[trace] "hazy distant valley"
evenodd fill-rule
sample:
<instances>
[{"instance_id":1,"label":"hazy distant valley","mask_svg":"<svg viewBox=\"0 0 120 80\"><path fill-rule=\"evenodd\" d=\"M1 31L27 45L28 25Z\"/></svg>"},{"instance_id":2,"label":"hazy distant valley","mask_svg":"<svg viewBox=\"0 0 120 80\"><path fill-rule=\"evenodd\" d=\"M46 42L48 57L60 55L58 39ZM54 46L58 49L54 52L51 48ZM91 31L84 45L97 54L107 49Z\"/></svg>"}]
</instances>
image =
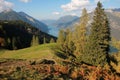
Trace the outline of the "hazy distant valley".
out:
<instances>
[{"instance_id":1,"label":"hazy distant valley","mask_svg":"<svg viewBox=\"0 0 120 80\"><path fill-rule=\"evenodd\" d=\"M10 21L17 20L21 20L26 22L32 25L33 26L34 26L40 30L44 32L49 33L54 36L57 36L58 34L59 29L72 28L74 28L75 24L78 24L80 20L81 19L77 16L74 16L68 15L61 17L57 20L42 20L40 21L30 16L23 12L16 12L12 10L10 11L4 11L0 13L0 20L6 20ZM120 32L120 22L119 24L120 20L120 10L119 8L117 9L107 9L105 10L110 22L111 29L111 33L113 37L114 36L116 39L120 40L120 36L118 35ZM93 13L90 13L89 16L90 16L90 20L89 22L93 21L92 20Z\"/></svg>"},{"instance_id":2,"label":"hazy distant valley","mask_svg":"<svg viewBox=\"0 0 120 80\"><path fill-rule=\"evenodd\" d=\"M64 16L60 18L57 20L43 20L41 21L49 26L49 27L53 32L52 34L54 35L53 33L59 33L58 32L58 31L53 29L53 28L58 29L73 28L74 28L75 24L78 24L80 22L80 18L78 16L74 16L69 15L65 16ZM120 30L120 9L119 8L117 9L107 9L105 10L110 22L109 21L110 24L112 37L116 38L116 39L120 40L120 34L119 36ZM90 21L89 22L93 21L92 20L93 13L89 13Z\"/></svg>"}]
</instances>

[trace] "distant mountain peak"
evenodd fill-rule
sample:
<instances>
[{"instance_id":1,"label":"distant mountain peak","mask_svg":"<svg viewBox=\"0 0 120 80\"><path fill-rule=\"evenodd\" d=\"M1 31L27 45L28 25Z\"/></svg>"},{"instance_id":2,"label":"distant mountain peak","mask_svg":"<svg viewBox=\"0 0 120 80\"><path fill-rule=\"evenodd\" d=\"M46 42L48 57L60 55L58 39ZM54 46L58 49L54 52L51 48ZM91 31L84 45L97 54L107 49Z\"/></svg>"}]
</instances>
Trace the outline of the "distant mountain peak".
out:
<instances>
[{"instance_id":1,"label":"distant mountain peak","mask_svg":"<svg viewBox=\"0 0 120 80\"><path fill-rule=\"evenodd\" d=\"M104 10L107 12L120 12L120 8L111 8L109 9Z\"/></svg>"},{"instance_id":2,"label":"distant mountain peak","mask_svg":"<svg viewBox=\"0 0 120 80\"><path fill-rule=\"evenodd\" d=\"M5 13L14 12L16 12L11 9L8 9L1 12Z\"/></svg>"},{"instance_id":3,"label":"distant mountain peak","mask_svg":"<svg viewBox=\"0 0 120 80\"><path fill-rule=\"evenodd\" d=\"M113 10L113 11L120 12L120 8L116 8L114 9Z\"/></svg>"},{"instance_id":4,"label":"distant mountain peak","mask_svg":"<svg viewBox=\"0 0 120 80\"><path fill-rule=\"evenodd\" d=\"M26 15L28 16L28 14L24 12L20 11L22 12L17 12L21 15L27 16Z\"/></svg>"},{"instance_id":5,"label":"distant mountain peak","mask_svg":"<svg viewBox=\"0 0 120 80\"><path fill-rule=\"evenodd\" d=\"M22 12L18 12L20 15L26 17L26 18L34 23L35 23L35 19L24 12L20 11Z\"/></svg>"},{"instance_id":6,"label":"distant mountain peak","mask_svg":"<svg viewBox=\"0 0 120 80\"><path fill-rule=\"evenodd\" d=\"M26 13L22 11L18 12L21 13L26 14Z\"/></svg>"},{"instance_id":7,"label":"distant mountain peak","mask_svg":"<svg viewBox=\"0 0 120 80\"><path fill-rule=\"evenodd\" d=\"M66 16L60 17L57 21L57 23L65 23L66 22L67 23L72 21L78 18L77 16L67 15Z\"/></svg>"},{"instance_id":8,"label":"distant mountain peak","mask_svg":"<svg viewBox=\"0 0 120 80\"><path fill-rule=\"evenodd\" d=\"M28 16L26 16L27 19L34 23L35 23L35 20L32 18Z\"/></svg>"},{"instance_id":9,"label":"distant mountain peak","mask_svg":"<svg viewBox=\"0 0 120 80\"><path fill-rule=\"evenodd\" d=\"M23 12L17 12L11 9L12 10L4 10L4 11L0 13L0 20L8 20L9 21L20 20L24 22L26 22L30 24L35 27L44 32L48 32L49 29L48 29L47 25L43 23L40 21L39 21L36 19Z\"/></svg>"},{"instance_id":10,"label":"distant mountain peak","mask_svg":"<svg viewBox=\"0 0 120 80\"><path fill-rule=\"evenodd\" d=\"M113 12L113 9L107 9L104 11L109 12Z\"/></svg>"},{"instance_id":11,"label":"distant mountain peak","mask_svg":"<svg viewBox=\"0 0 120 80\"><path fill-rule=\"evenodd\" d=\"M62 18L77 18L79 16L71 15L66 15L64 16L60 17Z\"/></svg>"}]
</instances>

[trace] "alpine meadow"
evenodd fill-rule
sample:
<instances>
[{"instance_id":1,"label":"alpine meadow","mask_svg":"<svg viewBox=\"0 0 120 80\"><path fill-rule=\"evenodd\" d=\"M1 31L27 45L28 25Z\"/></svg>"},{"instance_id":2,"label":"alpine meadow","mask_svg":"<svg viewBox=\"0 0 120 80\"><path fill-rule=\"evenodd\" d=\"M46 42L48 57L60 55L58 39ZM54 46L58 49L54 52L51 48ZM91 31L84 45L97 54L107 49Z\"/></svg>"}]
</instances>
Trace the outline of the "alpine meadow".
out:
<instances>
[{"instance_id":1,"label":"alpine meadow","mask_svg":"<svg viewBox=\"0 0 120 80\"><path fill-rule=\"evenodd\" d=\"M115 0L114 2L110 0L57 0L53 1L45 0L47 1L33 0L15 0L17 1L11 0L12 1L5 0L1 0L0 3L0 80L120 80L120 35L119 37L120 29L120 11L119 0Z\"/></svg>"}]
</instances>

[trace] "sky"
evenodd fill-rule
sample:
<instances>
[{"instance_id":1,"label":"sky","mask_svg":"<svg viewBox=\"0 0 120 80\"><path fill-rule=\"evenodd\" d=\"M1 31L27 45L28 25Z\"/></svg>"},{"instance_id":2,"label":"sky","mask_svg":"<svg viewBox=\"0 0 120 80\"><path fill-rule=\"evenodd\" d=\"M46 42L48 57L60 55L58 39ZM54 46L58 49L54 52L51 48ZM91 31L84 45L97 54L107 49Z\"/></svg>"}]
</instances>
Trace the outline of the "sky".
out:
<instances>
[{"instance_id":1,"label":"sky","mask_svg":"<svg viewBox=\"0 0 120 80\"><path fill-rule=\"evenodd\" d=\"M80 16L81 14L82 9L85 8L90 12L94 10L98 1L99 1L104 5L102 6L106 9L113 8L120 8L120 0L0 0L0 12L4 11L5 10L11 10L11 9L17 12L21 12L21 11L26 13L31 16L39 20L48 19L58 19L59 17L67 15Z\"/></svg>"}]
</instances>

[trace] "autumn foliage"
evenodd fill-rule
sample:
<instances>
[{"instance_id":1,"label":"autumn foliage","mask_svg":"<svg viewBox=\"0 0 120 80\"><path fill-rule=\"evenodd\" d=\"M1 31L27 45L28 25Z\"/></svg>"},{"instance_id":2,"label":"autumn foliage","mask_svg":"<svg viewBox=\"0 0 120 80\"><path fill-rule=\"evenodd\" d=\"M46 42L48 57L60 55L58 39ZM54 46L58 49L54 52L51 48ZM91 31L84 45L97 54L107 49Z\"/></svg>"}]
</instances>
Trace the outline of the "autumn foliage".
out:
<instances>
[{"instance_id":1,"label":"autumn foliage","mask_svg":"<svg viewBox=\"0 0 120 80\"><path fill-rule=\"evenodd\" d=\"M106 68L101 68L100 66L96 67L97 66L91 66L84 64L79 65L75 66L73 66L70 64L66 65L68 66L57 64L36 64L32 65L28 62L30 61L22 60L12 60L8 59L10 60L4 60L0 62L0 77L1 75L0 79L5 80L9 79L14 80L22 79L29 80L37 79L38 80L58 80L60 79L65 80L69 79L76 80L119 80L120 78L117 74L112 72L109 68L105 67Z\"/></svg>"}]
</instances>

